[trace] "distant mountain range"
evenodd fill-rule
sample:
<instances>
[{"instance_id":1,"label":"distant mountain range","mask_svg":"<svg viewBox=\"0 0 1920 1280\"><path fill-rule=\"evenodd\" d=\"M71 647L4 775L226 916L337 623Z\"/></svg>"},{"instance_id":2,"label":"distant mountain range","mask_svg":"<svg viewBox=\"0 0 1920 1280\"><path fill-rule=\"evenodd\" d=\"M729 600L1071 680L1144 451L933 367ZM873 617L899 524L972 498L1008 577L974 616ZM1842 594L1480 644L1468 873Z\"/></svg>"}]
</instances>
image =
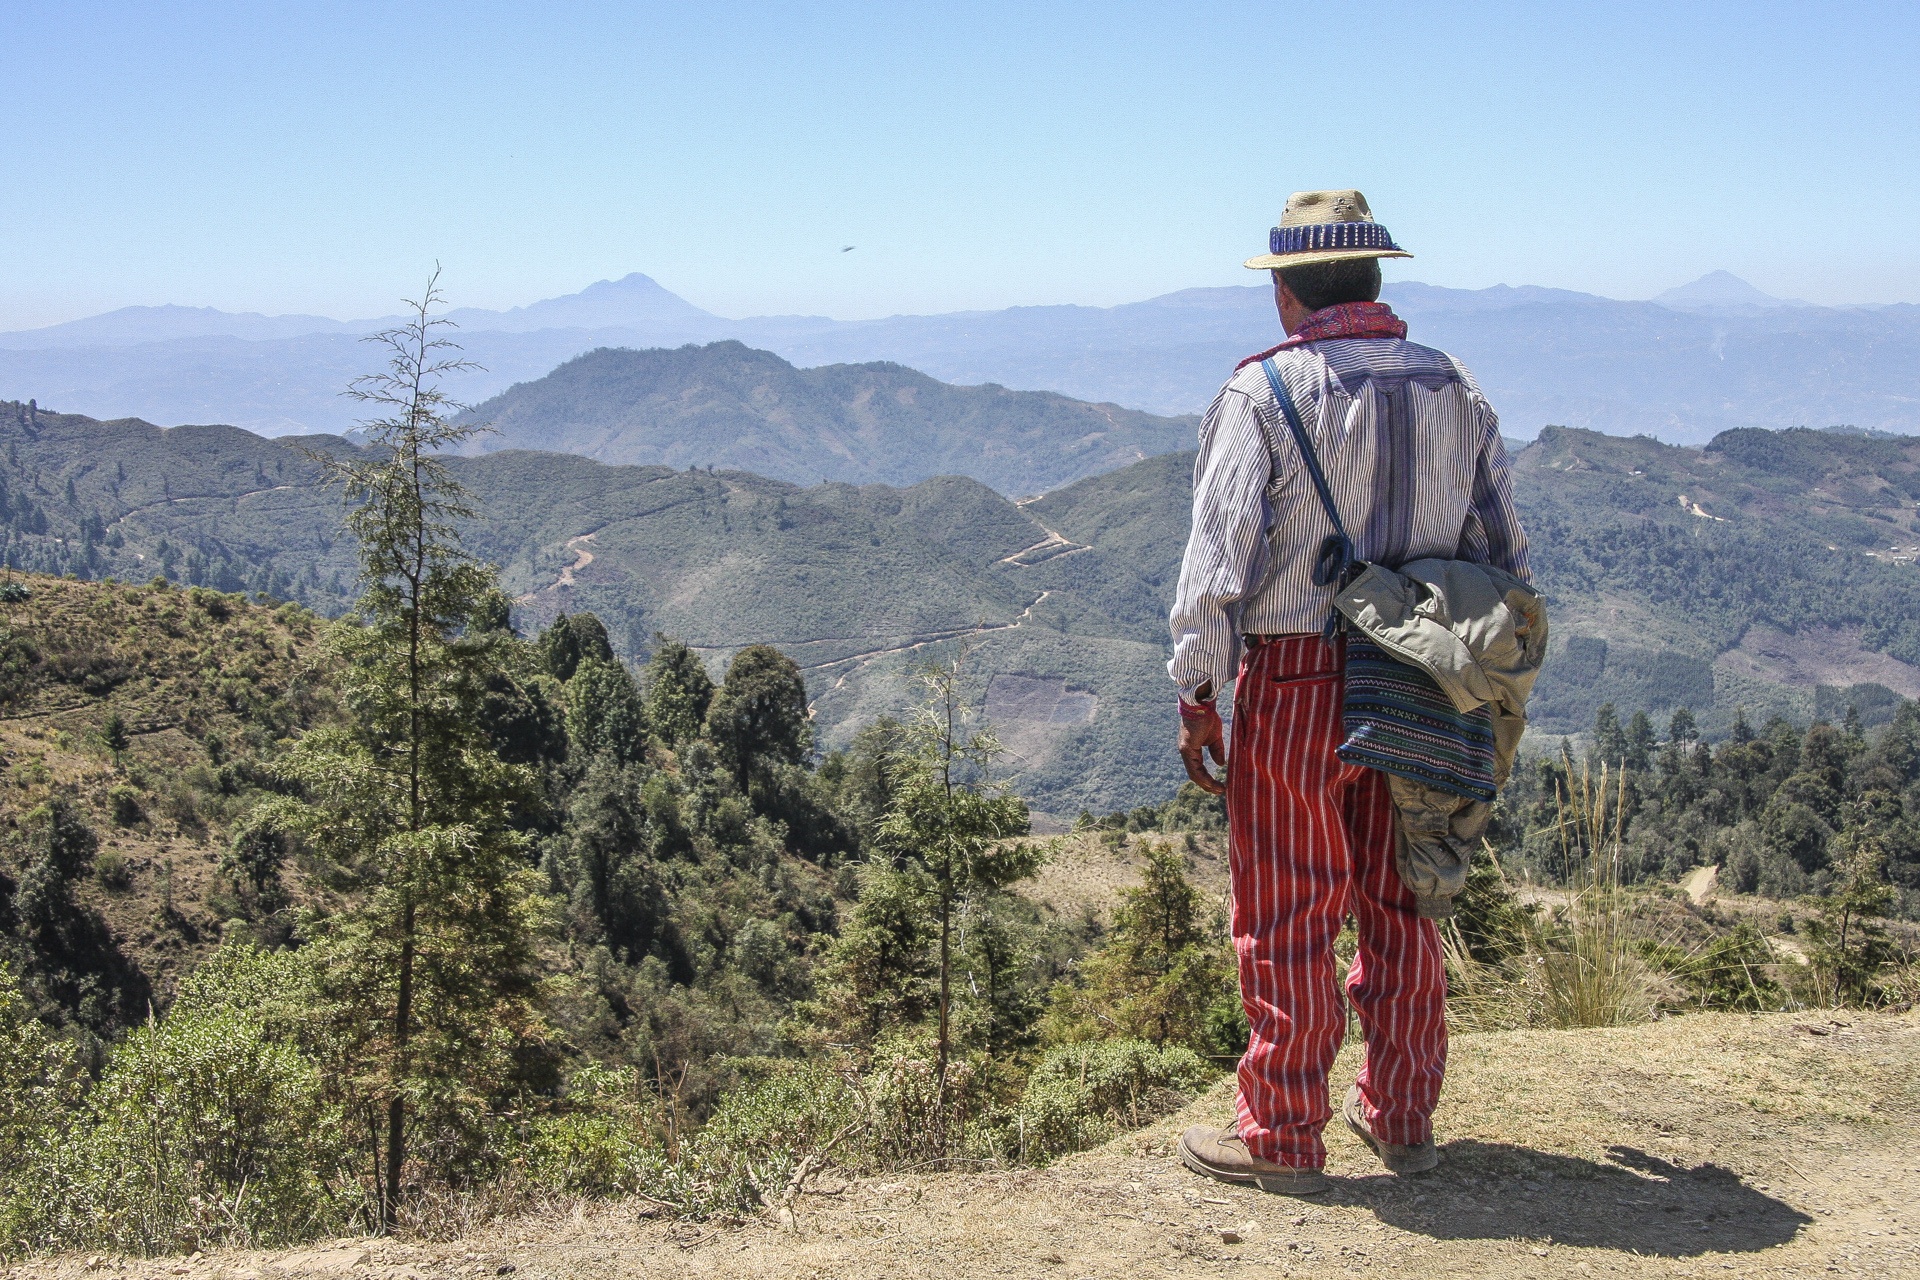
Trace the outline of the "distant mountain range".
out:
<instances>
[{"instance_id":1,"label":"distant mountain range","mask_svg":"<svg viewBox=\"0 0 1920 1280\"><path fill-rule=\"evenodd\" d=\"M1730 428L1844 425L1920 433L1920 307L1824 308L1770 297L1723 271L1646 302L1623 302L1570 291L1522 286L1460 291L1413 283L1390 285L1387 295L1420 340L1445 347L1470 364L1500 411L1509 435L1528 439L1550 423L1699 444ZM655 348L736 340L805 367L890 360L946 382L1046 391L1163 415L1199 412L1238 359L1279 339L1266 285L1188 290L1113 308L1054 306L845 322L819 317L721 318L688 303L642 274L507 311L456 310L469 355L486 367L453 387L462 398L478 402L600 347ZM23 333L0 334L0 393L98 417L137 416L165 423L228 421L270 434L347 430L356 407L338 394L374 357L356 339L386 322L236 315L200 308L145 306Z\"/></svg>"},{"instance_id":2,"label":"distant mountain range","mask_svg":"<svg viewBox=\"0 0 1920 1280\"><path fill-rule=\"evenodd\" d=\"M977 692L1011 748L1021 787L1044 812L1104 811L1164 799L1178 783L1167 682L1165 617L1187 533L1191 453L1170 453L1079 480L1033 501L1013 502L974 480L946 476L908 486L788 483L743 472L607 465L567 454L511 450L452 461L480 508L469 534L474 550L501 565L523 629L584 608L603 617L623 655L643 655L657 630L685 637L718 668L741 645L766 640L792 652L807 672L818 739L829 748L906 701L913 664L966 651ZM1854 703L1870 723L1886 717L1897 695L1920 696L1920 440L1813 431L1726 433L1701 450L1555 427L1515 458L1516 490L1553 616L1553 652L1534 695L1534 730L1549 737L1587 729L1602 701L1659 714L1688 705L1711 737L1726 734L1736 714L1839 717ZM138 421L103 422L0 402L0 550L14 567L143 582L156 574L224 590L267 591L337 613L354 588L353 544L341 533L337 495L316 488L316 466L295 447L350 450L337 436L273 441L230 427L157 428Z\"/></svg>"},{"instance_id":3,"label":"distant mountain range","mask_svg":"<svg viewBox=\"0 0 1920 1280\"><path fill-rule=\"evenodd\" d=\"M748 470L786 481L911 484L940 475L965 475L1011 495L1043 493L1075 480L1192 445L1198 422L1078 401L1055 393L1013 391L997 386L959 387L892 363L843 364L801 370L774 354L729 341L671 349L598 349L569 361L537 381L518 384L474 409L468 418L493 428L474 442L474 452L534 448L578 454L604 462Z\"/></svg>"}]
</instances>

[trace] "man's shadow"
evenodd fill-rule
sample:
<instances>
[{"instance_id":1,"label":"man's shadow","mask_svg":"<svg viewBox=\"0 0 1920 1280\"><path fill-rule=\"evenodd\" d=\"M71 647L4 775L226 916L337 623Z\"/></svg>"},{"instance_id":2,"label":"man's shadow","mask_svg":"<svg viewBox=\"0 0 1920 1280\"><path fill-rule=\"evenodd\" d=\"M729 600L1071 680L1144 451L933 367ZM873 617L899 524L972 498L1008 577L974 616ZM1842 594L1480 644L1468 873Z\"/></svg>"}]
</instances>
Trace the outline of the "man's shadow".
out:
<instances>
[{"instance_id":1,"label":"man's shadow","mask_svg":"<svg viewBox=\"0 0 1920 1280\"><path fill-rule=\"evenodd\" d=\"M1355 1180L1350 1198L1371 1208L1381 1220L1404 1230L1439 1239L1549 1239L1556 1244L1626 1250L1663 1257L1689 1257L1711 1252L1756 1252L1790 1241L1812 1217L1745 1183L1737 1173L1711 1164L1684 1168L1630 1147L1609 1147L1612 1164L1540 1152L1512 1145L1464 1140L1444 1144L1442 1168L1432 1173L1405 1178Z\"/></svg>"}]
</instances>

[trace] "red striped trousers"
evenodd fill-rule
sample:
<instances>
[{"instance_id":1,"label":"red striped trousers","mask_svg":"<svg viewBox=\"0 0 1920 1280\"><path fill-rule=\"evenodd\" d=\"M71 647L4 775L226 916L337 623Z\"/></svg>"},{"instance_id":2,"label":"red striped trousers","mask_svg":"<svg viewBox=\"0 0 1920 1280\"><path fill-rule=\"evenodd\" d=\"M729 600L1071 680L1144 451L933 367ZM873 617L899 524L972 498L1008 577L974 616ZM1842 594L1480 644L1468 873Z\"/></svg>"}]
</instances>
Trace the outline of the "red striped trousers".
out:
<instances>
[{"instance_id":1,"label":"red striped trousers","mask_svg":"<svg viewBox=\"0 0 1920 1280\"><path fill-rule=\"evenodd\" d=\"M1373 1132L1385 1141L1415 1145L1427 1138L1445 1067L1445 964L1435 924L1419 917L1394 865L1393 807L1383 774L1339 761L1342 651L1309 634L1251 643L1236 685L1227 797L1233 906L1231 924L1251 1037L1238 1069L1238 1131L1255 1156L1284 1165L1318 1168L1326 1162L1322 1131L1331 1113L1327 1078L1347 1028L1336 973L1335 941L1349 913L1356 920L1359 948L1344 985L1366 1040L1366 1058L1358 1079Z\"/></svg>"}]
</instances>

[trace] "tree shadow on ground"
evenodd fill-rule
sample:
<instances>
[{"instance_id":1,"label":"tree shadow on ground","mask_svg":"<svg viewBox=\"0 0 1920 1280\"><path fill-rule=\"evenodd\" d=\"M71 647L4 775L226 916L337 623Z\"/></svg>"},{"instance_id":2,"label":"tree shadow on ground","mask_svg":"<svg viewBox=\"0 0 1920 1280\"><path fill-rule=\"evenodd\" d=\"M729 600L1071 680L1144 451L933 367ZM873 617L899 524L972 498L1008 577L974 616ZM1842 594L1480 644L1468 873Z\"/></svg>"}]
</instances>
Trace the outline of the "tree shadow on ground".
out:
<instances>
[{"instance_id":1,"label":"tree shadow on ground","mask_svg":"<svg viewBox=\"0 0 1920 1280\"><path fill-rule=\"evenodd\" d=\"M1406 1178L1379 1177L1348 1180L1345 1198L1372 1209L1381 1220L1403 1230L1447 1240L1525 1238L1572 1246L1606 1248L1664 1257L1690 1257L1712 1252L1756 1252L1786 1243L1813 1220L1811 1216L1744 1182L1738 1173L1709 1163L1686 1168L1628 1146L1609 1147L1610 1164L1503 1144L1462 1140L1442 1145L1443 1165L1432 1173Z\"/></svg>"}]
</instances>

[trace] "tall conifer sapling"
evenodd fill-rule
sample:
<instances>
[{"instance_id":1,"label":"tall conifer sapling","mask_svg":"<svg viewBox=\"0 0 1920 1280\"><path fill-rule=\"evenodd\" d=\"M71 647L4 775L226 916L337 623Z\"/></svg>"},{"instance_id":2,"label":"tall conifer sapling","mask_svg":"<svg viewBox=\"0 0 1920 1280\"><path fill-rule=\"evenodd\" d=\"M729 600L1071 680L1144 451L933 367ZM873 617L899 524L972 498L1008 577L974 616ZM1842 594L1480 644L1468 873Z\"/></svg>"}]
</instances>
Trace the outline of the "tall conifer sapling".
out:
<instances>
[{"instance_id":1,"label":"tall conifer sapling","mask_svg":"<svg viewBox=\"0 0 1920 1280\"><path fill-rule=\"evenodd\" d=\"M970 894L1004 888L1035 873L1041 858L1038 850L1025 842L1009 843L1008 838L1028 832L1026 803L991 780L990 768L1002 749L990 730L974 726L964 698L959 661L930 667L919 677L926 696L905 730L898 757L893 803L879 831L884 848L919 862L931 878L937 926L937 1082L941 1123L944 1129L951 1026L952 931L957 906Z\"/></svg>"},{"instance_id":2,"label":"tall conifer sapling","mask_svg":"<svg viewBox=\"0 0 1920 1280\"><path fill-rule=\"evenodd\" d=\"M489 679L502 673L511 637L498 628L495 572L463 551L455 525L472 511L441 455L479 430L450 418L457 407L440 389L444 376L472 367L442 333L436 272L404 325L374 336L390 356L387 370L355 381L351 394L384 415L363 425L371 446L356 458L310 453L345 494L348 527L358 540L363 593L355 613L330 632L350 725L308 733L283 766L307 797L285 817L356 878L365 892L351 908L311 922L329 1047L338 1058L353 1111L365 1119L374 1163L380 1226L393 1226L410 1148L410 1125L425 1111L455 1126L514 1075L515 1049L543 1034L532 1004L531 942L536 901L512 810L535 794L529 771L502 762L486 736L480 712Z\"/></svg>"}]
</instances>

